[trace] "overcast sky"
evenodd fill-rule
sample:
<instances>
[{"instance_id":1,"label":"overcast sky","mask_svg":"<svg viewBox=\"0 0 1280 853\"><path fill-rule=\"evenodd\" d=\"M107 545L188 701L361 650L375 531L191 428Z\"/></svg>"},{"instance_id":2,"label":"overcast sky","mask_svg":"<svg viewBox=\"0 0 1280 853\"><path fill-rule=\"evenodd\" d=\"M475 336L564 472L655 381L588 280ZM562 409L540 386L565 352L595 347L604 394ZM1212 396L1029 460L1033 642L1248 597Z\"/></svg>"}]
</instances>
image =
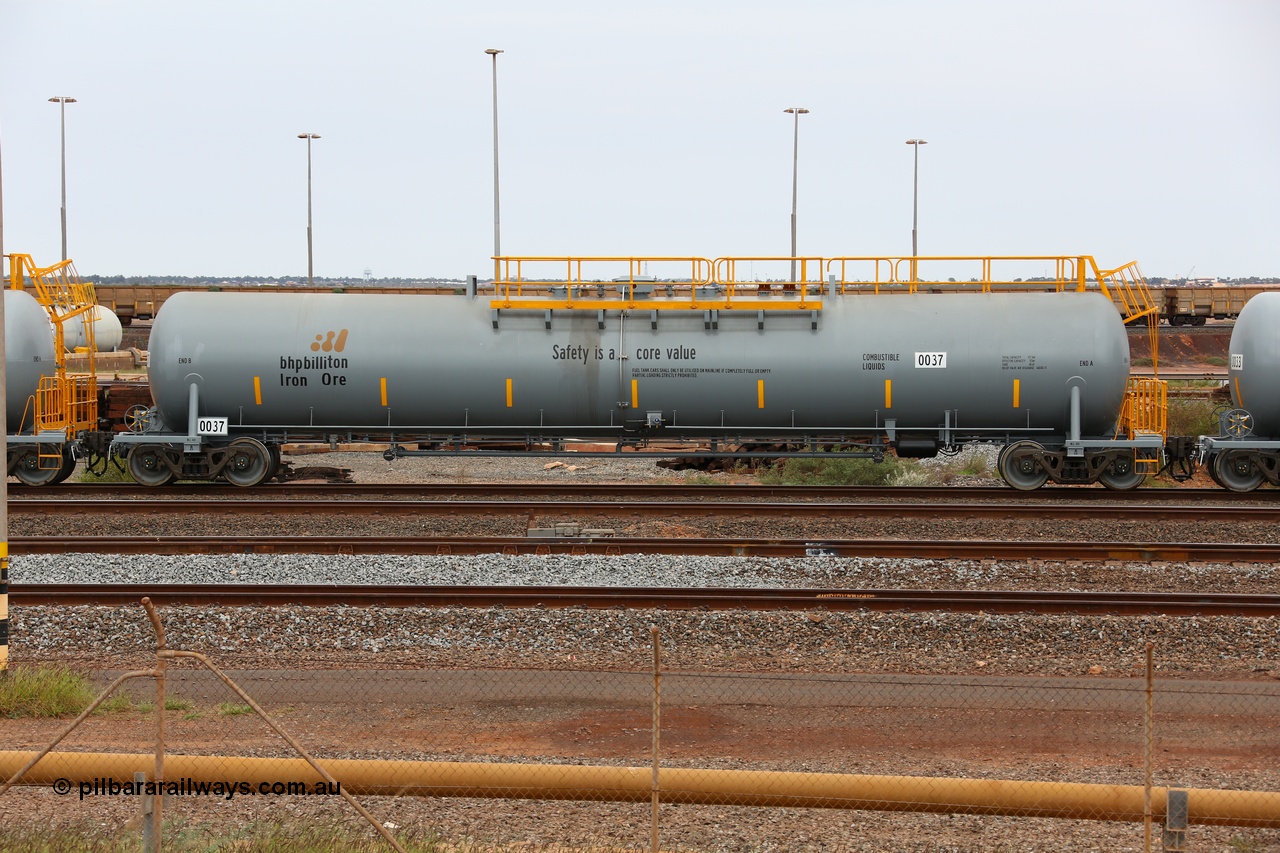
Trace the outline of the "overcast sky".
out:
<instances>
[{"instance_id":1,"label":"overcast sky","mask_svg":"<svg viewBox=\"0 0 1280 853\"><path fill-rule=\"evenodd\" d=\"M455 277L492 274L493 242L492 47L506 51L498 59L502 250L509 255L788 255L792 190L793 105L811 110L799 120L798 247L800 255L910 255L914 150L905 140L919 137L919 249L921 254L1092 254L1105 267L1137 260L1148 277L1280 275L1280 4L1271 0L1124 0L917 2L699 0L484 2L281 0L1 0L0 5L0 151L4 249L50 264L60 255L59 107L50 96L76 97L66 108L68 251L83 274L306 276L307 154L301 131L321 134L313 144L314 263L316 276Z\"/></svg>"}]
</instances>

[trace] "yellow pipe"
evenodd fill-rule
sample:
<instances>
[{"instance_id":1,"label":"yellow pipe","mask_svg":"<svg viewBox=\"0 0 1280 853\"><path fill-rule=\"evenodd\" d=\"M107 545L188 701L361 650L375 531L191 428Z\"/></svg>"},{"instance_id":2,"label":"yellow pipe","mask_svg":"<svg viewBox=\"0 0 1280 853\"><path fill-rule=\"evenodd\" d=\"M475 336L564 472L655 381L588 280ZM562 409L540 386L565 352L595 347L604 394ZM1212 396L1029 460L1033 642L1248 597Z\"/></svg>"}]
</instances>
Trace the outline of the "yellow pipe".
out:
<instances>
[{"instance_id":1,"label":"yellow pipe","mask_svg":"<svg viewBox=\"0 0 1280 853\"><path fill-rule=\"evenodd\" d=\"M664 768L659 775L662 802L732 806L825 808L1042 817L1138 822L1144 820L1144 787L1133 786L1013 780ZM626 767L372 760L325 760L321 763L350 794L560 800L648 802L652 798L653 770L649 767ZM304 760L219 756L165 755L165 778L173 793L190 795L193 782L245 783L255 792L262 783L293 782L313 786L322 780ZM26 785L51 785L58 779L69 781L71 794L79 796L81 783L92 786L95 780L131 781L135 772L147 773L154 767L154 755L62 752L45 756L21 782ZM1189 820L1197 824L1280 828L1280 792L1188 789ZM9 778L35 755L33 751L1 751L0 778ZM1152 788L1152 810L1156 819L1164 816L1168 788Z\"/></svg>"}]
</instances>

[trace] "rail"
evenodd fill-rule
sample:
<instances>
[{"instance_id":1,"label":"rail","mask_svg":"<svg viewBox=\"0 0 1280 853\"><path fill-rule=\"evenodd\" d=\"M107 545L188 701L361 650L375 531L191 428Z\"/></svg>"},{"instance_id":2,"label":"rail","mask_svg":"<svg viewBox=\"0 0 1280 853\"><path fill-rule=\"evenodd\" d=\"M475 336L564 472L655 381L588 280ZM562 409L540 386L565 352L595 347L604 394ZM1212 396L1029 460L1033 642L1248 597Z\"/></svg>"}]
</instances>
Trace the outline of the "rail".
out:
<instances>
[{"instance_id":1,"label":"rail","mask_svg":"<svg viewBox=\"0 0 1280 853\"><path fill-rule=\"evenodd\" d=\"M483 585L213 584L143 584L76 583L72 584L14 584L9 596L21 606L123 606L147 596L158 606L272 607L277 606L566 608L767 611L783 610L951 612L1158 615L1175 617L1210 616L1269 618L1280 616L1280 596L1272 594L1149 592L836 588L679 587Z\"/></svg>"},{"instance_id":2,"label":"rail","mask_svg":"<svg viewBox=\"0 0 1280 853\"><path fill-rule=\"evenodd\" d=\"M461 496L447 500L307 498L295 495L237 499L166 497L128 499L28 498L10 502L10 517L68 515L83 518L135 515L154 517L161 515L195 516L203 521L215 515L390 517L401 515L477 518L503 517L565 519L572 527L590 529L581 518L679 518L683 520L751 517L838 521L875 518L908 519L1045 519L1180 522L1206 524L1280 523L1280 503L1206 505L1202 502L1156 503L1029 503L1017 501L970 503L962 495L935 502L903 503L896 501L759 500L750 498L690 499L674 490L670 495L647 499L551 500L546 498L477 500Z\"/></svg>"},{"instance_id":3,"label":"rail","mask_svg":"<svg viewBox=\"0 0 1280 853\"><path fill-rule=\"evenodd\" d=\"M1244 543L1188 543L839 539L703 539L685 538L480 536L286 536L238 535L180 536L12 536L9 543L13 553L36 554L104 553L109 554L305 554L350 555L357 554L458 555L503 554L511 556L565 554L677 554L697 556L822 557L867 557L936 559L1057 560L1119 560L1137 562L1280 562L1280 545Z\"/></svg>"}]
</instances>

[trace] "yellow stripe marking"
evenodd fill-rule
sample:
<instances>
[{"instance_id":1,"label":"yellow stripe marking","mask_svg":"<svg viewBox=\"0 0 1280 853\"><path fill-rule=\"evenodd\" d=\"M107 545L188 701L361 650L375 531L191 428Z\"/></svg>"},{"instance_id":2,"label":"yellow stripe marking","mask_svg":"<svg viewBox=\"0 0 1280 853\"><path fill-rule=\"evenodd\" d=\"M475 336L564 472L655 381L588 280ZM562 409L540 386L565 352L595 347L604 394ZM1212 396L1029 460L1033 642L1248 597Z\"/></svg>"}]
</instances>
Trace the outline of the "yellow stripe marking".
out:
<instances>
[{"instance_id":1,"label":"yellow stripe marking","mask_svg":"<svg viewBox=\"0 0 1280 853\"><path fill-rule=\"evenodd\" d=\"M1013 407L1018 409L1020 402L1020 379L1013 379Z\"/></svg>"},{"instance_id":2,"label":"yellow stripe marking","mask_svg":"<svg viewBox=\"0 0 1280 853\"><path fill-rule=\"evenodd\" d=\"M633 409L638 407L638 380L633 379L631 382L631 405Z\"/></svg>"},{"instance_id":3,"label":"yellow stripe marking","mask_svg":"<svg viewBox=\"0 0 1280 853\"><path fill-rule=\"evenodd\" d=\"M262 404L261 386L260 376L255 376L253 380L255 402L258 406Z\"/></svg>"},{"instance_id":4,"label":"yellow stripe marking","mask_svg":"<svg viewBox=\"0 0 1280 853\"><path fill-rule=\"evenodd\" d=\"M1244 408L1244 402L1240 391L1238 377L1237 375L1234 379L1236 395L1236 399L1238 403L1239 407Z\"/></svg>"},{"instance_id":5,"label":"yellow stripe marking","mask_svg":"<svg viewBox=\"0 0 1280 853\"><path fill-rule=\"evenodd\" d=\"M764 386L764 380L758 380L757 385L757 398L758 408L763 409L765 405Z\"/></svg>"},{"instance_id":6,"label":"yellow stripe marking","mask_svg":"<svg viewBox=\"0 0 1280 853\"><path fill-rule=\"evenodd\" d=\"M886 379L884 385L885 408L888 409L892 408L892 393L891 380Z\"/></svg>"},{"instance_id":7,"label":"yellow stripe marking","mask_svg":"<svg viewBox=\"0 0 1280 853\"><path fill-rule=\"evenodd\" d=\"M513 405L513 381L511 378L507 378L505 384L506 406L511 408Z\"/></svg>"},{"instance_id":8,"label":"yellow stripe marking","mask_svg":"<svg viewBox=\"0 0 1280 853\"><path fill-rule=\"evenodd\" d=\"M380 381L381 406L386 407L388 403L387 394L387 379L383 376Z\"/></svg>"}]
</instances>

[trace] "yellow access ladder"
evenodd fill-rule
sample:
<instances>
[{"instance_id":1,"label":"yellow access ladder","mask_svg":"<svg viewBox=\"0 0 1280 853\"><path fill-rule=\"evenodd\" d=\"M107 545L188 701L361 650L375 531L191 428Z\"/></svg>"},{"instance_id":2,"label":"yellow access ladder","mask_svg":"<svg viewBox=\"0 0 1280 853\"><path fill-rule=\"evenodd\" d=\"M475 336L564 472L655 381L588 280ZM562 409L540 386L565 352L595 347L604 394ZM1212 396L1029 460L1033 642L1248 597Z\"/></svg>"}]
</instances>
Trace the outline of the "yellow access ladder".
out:
<instances>
[{"instance_id":1,"label":"yellow access ladder","mask_svg":"<svg viewBox=\"0 0 1280 853\"><path fill-rule=\"evenodd\" d=\"M36 432L62 431L67 438L97 428L98 420L94 328L96 297L92 283L81 281L71 260L67 259L48 267L37 267L29 254L10 254L10 289L23 290L28 279L37 300L48 312L54 329L56 369L54 375L41 377L34 400L33 423ZM87 373L70 375L66 368L65 325L76 318L81 318L87 350ZM61 444L37 444L40 468L57 467L63 463Z\"/></svg>"}]
</instances>

